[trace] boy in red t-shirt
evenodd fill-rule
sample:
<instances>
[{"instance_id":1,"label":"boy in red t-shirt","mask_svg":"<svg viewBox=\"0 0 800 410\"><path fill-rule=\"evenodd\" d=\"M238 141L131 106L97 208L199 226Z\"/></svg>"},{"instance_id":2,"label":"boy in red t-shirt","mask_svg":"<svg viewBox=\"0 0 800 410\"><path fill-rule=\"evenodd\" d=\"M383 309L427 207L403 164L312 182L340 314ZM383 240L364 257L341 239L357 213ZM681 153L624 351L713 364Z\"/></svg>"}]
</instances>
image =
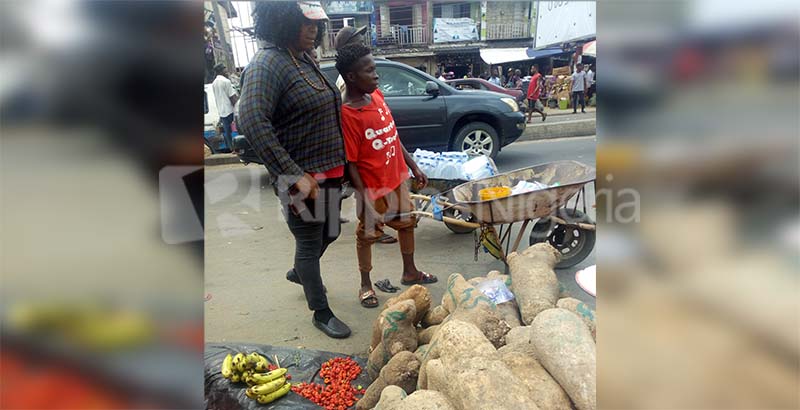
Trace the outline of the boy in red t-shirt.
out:
<instances>
[{"instance_id":1,"label":"boy in red t-shirt","mask_svg":"<svg viewBox=\"0 0 800 410\"><path fill-rule=\"evenodd\" d=\"M378 306L378 301L372 286L370 275L372 268L371 246L383 235L383 226L387 225L398 232L403 264L401 283L405 285L435 283L438 278L417 269L414 260L414 230L416 223L415 217L409 213L415 209L410 199L407 183L410 168L421 190L427 183L427 178L410 156L400 141L394 120L378 86L378 76L375 63L370 49L361 43L348 45L339 50L336 59L336 68L345 80L346 88L343 97L342 121L348 172L351 184L356 191L359 222L356 229L358 262L361 278L359 300L362 305L370 308Z\"/></svg>"},{"instance_id":2,"label":"boy in red t-shirt","mask_svg":"<svg viewBox=\"0 0 800 410\"><path fill-rule=\"evenodd\" d=\"M530 70L531 78L527 91L528 109L528 114L527 123L531 122L533 111L538 112L542 117L542 121L545 121L547 115L544 111L544 107L540 101L541 87L541 76L538 72L538 65L533 65Z\"/></svg>"}]
</instances>

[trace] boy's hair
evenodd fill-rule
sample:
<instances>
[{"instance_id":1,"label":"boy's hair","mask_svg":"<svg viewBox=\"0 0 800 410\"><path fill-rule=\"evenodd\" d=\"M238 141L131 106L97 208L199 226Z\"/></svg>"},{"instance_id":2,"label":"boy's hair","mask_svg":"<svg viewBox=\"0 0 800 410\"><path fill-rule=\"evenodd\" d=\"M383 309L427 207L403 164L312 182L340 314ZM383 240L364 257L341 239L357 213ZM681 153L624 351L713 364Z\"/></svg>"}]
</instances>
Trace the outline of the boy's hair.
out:
<instances>
[{"instance_id":1,"label":"boy's hair","mask_svg":"<svg viewBox=\"0 0 800 410\"><path fill-rule=\"evenodd\" d=\"M360 43L355 43L353 44L349 44L341 48L336 55L336 62L335 66L338 72L345 78L345 74L350 72L353 70L353 66L364 56L371 54L371 49L365 45Z\"/></svg>"}]
</instances>

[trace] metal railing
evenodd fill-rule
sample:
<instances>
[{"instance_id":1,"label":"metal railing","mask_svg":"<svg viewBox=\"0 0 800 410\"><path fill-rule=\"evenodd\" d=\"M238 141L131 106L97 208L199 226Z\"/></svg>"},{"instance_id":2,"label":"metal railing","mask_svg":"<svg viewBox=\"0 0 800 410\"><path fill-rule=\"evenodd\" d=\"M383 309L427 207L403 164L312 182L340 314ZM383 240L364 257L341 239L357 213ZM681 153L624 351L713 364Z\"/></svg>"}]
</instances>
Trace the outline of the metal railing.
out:
<instances>
[{"instance_id":1,"label":"metal railing","mask_svg":"<svg viewBox=\"0 0 800 410\"><path fill-rule=\"evenodd\" d=\"M521 23L503 24L487 24L487 28L486 32L487 40L509 39L524 38L530 37L530 24L526 22L519 22Z\"/></svg>"},{"instance_id":2,"label":"metal railing","mask_svg":"<svg viewBox=\"0 0 800 410\"><path fill-rule=\"evenodd\" d=\"M422 45L430 43L430 34L427 25L391 25L388 32L383 32L378 28L377 39L378 45L397 45L401 46L408 45Z\"/></svg>"},{"instance_id":3,"label":"metal railing","mask_svg":"<svg viewBox=\"0 0 800 410\"><path fill-rule=\"evenodd\" d=\"M336 35L338 34L341 29L336 30L329 30L326 35L324 39L323 54L324 57L331 57L336 55L336 51L334 47ZM370 46L371 44L368 30L364 35L364 45Z\"/></svg>"}]
</instances>

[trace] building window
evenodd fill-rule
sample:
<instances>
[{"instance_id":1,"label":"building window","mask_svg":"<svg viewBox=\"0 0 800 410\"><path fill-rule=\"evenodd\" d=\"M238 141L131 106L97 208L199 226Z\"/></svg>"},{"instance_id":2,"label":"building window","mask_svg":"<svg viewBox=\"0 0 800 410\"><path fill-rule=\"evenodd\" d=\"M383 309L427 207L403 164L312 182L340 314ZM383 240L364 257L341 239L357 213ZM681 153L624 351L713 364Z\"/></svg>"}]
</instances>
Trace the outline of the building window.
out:
<instances>
[{"instance_id":1,"label":"building window","mask_svg":"<svg viewBox=\"0 0 800 410\"><path fill-rule=\"evenodd\" d=\"M331 18L329 21L329 25L328 30L333 30L337 31L346 26L355 26L355 17L343 17L341 18Z\"/></svg>"},{"instance_id":2,"label":"building window","mask_svg":"<svg viewBox=\"0 0 800 410\"><path fill-rule=\"evenodd\" d=\"M407 6L405 7L390 7L389 11L390 17L390 21L392 25L404 25L408 26L413 25L413 15L412 6Z\"/></svg>"},{"instance_id":3,"label":"building window","mask_svg":"<svg viewBox=\"0 0 800 410\"><path fill-rule=\"evenodd\" d=\"M440 3L435 3L433 6L433 10L434 18L471 18L471 3L449 3L444 4Z\"/></svg>"}]
</instances>

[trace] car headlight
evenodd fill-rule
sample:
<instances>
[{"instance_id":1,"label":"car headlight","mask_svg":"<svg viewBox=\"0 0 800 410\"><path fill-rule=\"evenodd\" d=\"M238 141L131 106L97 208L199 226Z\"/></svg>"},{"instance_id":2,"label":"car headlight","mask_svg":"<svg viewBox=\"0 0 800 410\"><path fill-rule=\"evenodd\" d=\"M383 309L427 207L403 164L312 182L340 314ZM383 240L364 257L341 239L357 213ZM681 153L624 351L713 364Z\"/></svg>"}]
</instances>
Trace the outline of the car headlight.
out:
<instances>
[{"instance_id":1,"label":"car headlight","mask_svg":"<svg viewBox=\"0 0 800 410\"><path fill-rule=\"evenodd\" d=\"M509 98L505 97L500 99L505 103L511 108L513 112L517 112L519 111L519 107L516 101L512 98Z\"/></svg>"}]
</instances>

